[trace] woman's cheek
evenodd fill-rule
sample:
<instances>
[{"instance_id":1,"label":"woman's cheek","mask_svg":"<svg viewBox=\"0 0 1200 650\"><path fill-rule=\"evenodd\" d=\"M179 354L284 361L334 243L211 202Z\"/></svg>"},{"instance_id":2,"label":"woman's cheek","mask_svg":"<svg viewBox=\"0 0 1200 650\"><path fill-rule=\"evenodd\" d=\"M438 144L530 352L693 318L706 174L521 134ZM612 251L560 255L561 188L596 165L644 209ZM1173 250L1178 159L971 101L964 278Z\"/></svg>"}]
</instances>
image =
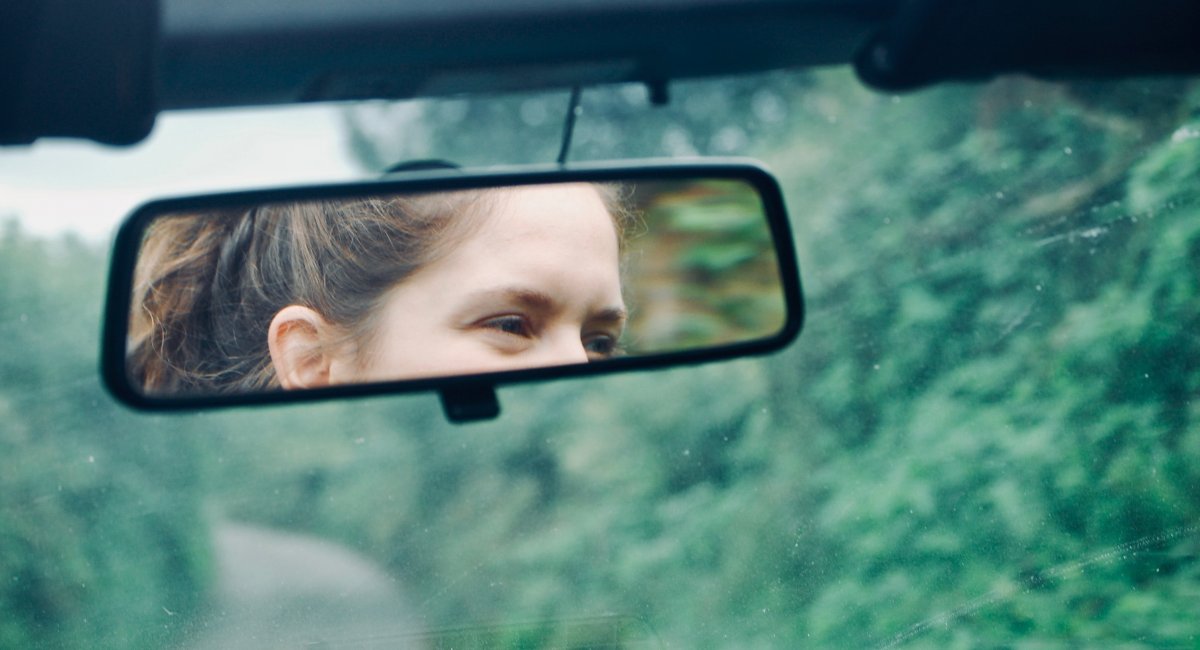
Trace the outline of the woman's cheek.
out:
<instances>
[{"instance_id":1,"label":"woman's cheek","mask_svg":"<svg viewBox=\"0 0 1200 650\"><path fill-rule=\"evenodd\" d=\"M481 329L476 332L475 337L480 346L486 351L496 355L507 357L519 355L529 350L534 346L536 338L518 336L504 332L487 329Z\"/></svg>"}]
</instances>

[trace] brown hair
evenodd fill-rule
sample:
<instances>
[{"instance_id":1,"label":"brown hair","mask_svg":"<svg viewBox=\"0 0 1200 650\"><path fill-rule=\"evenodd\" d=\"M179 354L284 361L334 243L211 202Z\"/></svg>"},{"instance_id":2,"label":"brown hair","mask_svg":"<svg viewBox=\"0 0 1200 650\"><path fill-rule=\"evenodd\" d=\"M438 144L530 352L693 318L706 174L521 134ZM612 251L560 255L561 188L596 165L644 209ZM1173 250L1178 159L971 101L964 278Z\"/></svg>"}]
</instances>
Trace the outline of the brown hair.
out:
<instances>
[{"instance_id":1,"label":"brown hair","mask_svg":"<svg viewBox=\"0 0 1200 650\"><path fill-rule=\"evenodd\" d=\"M375 324L373 317L389 289L445 254L474 228L499 196L496 190L472 190L379 198L296 202L159 217L146 231L135 271L127 360L132 382L151 394L244 392L279 386L267 345L267 332L275 314L292 303L309 307L346 334L346 340L367 342ZM620 242L631 215L622 205L623 190L617 186L595 186L611 212Z\"/></svg>"}]
</instances>

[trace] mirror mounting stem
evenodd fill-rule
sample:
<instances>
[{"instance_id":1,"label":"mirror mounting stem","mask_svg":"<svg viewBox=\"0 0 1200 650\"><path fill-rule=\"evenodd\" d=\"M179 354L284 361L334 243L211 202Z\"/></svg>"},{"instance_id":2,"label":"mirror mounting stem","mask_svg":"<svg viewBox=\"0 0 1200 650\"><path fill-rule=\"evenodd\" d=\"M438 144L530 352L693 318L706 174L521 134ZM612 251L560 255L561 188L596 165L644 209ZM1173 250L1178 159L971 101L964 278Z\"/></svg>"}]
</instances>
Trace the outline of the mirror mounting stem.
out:
<instances>
[{"instance_id":1,"label":"mirror mounting stem","mask_svg":"<svg viewBox=\"0 0 1200 650\"><path fill-rule=\"evenodd\" d=\"M466 384L459 386L447 387L440 391L440 399L445 415L450 422L458 424L479 421L494 419L500 414L500 407L494 386L490 384Z\"/></svg>"}]
</instances>

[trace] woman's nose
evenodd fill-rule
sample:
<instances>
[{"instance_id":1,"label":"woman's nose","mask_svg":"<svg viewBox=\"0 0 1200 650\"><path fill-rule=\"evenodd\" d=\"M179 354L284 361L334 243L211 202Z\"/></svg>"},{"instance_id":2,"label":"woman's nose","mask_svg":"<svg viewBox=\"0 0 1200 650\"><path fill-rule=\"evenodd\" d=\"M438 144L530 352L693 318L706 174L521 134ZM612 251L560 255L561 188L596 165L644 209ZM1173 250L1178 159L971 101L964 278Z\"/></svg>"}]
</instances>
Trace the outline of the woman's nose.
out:
<instances>
[{"instance_id":1,"label":"woman's nose","mask_svg":"<svg viewBox=\"0 0 1200 650\"><path fill-rule=\"evenodd\" d=\"M563 332L556 332L553 338L546 339L542 357L539 361L545 365L558 365L588 363L589 357L583 343L580 332L575 329Z\"/></svg>"}]
</instances>

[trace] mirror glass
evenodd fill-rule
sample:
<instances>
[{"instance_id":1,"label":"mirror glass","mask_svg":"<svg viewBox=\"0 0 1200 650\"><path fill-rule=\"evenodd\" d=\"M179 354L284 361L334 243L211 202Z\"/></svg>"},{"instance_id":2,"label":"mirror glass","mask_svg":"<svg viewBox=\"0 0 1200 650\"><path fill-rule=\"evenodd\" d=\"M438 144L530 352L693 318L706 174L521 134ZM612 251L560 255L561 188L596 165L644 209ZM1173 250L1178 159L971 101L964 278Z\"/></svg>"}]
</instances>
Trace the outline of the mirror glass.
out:
<instances>
[{"instance_id":1,"label":"mirror glass","mask_svg":"<svg viewBox=\"0 0 1200 650\"><path fill-rule=\"evenodd\" d=\"M773 231L762 189L752 182L723 176L516 184L458 189L384 191L297 199L181 205L169 201L139 217L124 340L125 373L134 392L153 397L245 394L583 364L612 365L619 360L724 347L779 335L788 321L788 308Z\"/></svg>"}]
</instances>

